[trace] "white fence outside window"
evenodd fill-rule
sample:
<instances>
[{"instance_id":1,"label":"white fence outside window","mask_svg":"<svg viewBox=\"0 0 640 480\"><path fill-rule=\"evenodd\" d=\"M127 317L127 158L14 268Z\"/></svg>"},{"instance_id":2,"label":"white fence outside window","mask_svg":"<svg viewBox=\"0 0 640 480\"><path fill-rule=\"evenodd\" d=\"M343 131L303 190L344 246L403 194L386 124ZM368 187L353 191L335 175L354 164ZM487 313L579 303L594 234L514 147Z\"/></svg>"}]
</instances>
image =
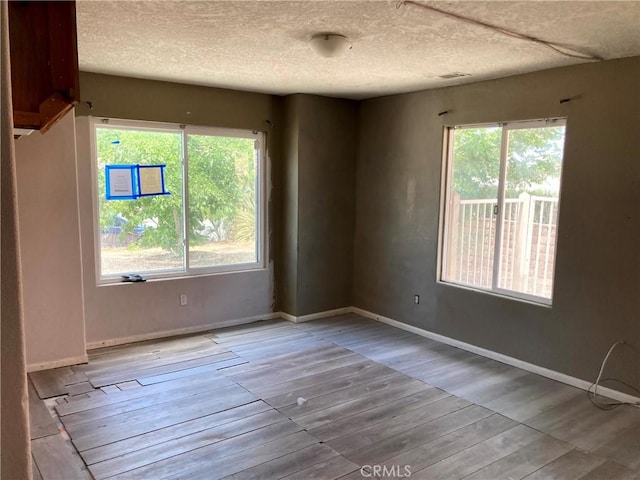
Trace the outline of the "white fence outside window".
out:
<instances>
[{"instance_id":1,"label":"white fence outside window","mask_svg":"<svg viewBox=\"0 0 640 480\"><path fill-rule=\"evenodd\" d=\"M552 294L558 207L558 198L537 196L522 193L518 198L505 199L504 205L498 287L540 297L551 298ZM497 199L481 199L461 200L455 194L451 206L450 223L453 227L450 232L447 255L448 281L488 288L492 288L497 212Z\"/></svg>"}]
</instances>

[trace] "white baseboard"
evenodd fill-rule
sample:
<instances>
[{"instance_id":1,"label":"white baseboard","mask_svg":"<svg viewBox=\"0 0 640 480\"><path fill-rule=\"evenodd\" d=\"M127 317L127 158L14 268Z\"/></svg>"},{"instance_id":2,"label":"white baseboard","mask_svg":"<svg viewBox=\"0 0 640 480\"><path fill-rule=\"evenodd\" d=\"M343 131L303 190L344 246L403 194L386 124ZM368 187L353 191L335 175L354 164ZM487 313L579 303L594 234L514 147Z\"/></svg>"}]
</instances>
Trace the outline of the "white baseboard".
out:
<instances>
[{"instance_id":1,"label":"white baseboard","mask_svg":"<svg viewBox=\"0 0 640 480\"><path fill-rule=\"evenodd\" d=\"M253 323L259 321L277 318L281 316L279 312L274 312L261 315L254 316L215 322L208 324L169 330L158 332L154 332L92 342L87 343L87 350L138 342L188 334L201 332L238 325Z\"/></svg>"},{"instance_id":2,"label":"white baseboard","mask_svg":"<svg viewBox=\"0 0 640 480\"><path fill-rule=\"evenodd\" d=\"M27 364L26 368L28 373L56 368L81 364L89 362L87 354L79 356L65 358L49 362L33 363Z\"/></svg>"},{"instance_id":3,"label":"white baseboard","mask_svg":"<svg viewBox=\"0 0 640 480\"><path fill-rule=\"evenodd\" d=\"M591 386L591 382L584 380L480 347L373 313L357 307L344 307L337 309L300 316L296 316L283 312L276 312L250 317L229 320L210 324L138 335L87 343L87 350L98 348L199 332L271 319L280 318L296 323L305 322L350 313L354 313L424 337L510 365L563 383L586 391ZM31 364L27 366L28 372L88 362L86 356L76 357L48 363L38 364ZM599 387L597 392L612 399L624 402L635 403L640 402L640 398L605 387Z\"/></svg>"},{"instance_id":4,"label":"white baseboard","mask_svg":"<svg viewBox=\"0 0 640 480\"><path fill-rule=\"evenodd\" d=\"M356 307L352 307L351 311L364 317L375 320L430 339L456 347L479 355L488 358L537 374L586 391L593 383L533 364L502 354L458 340L432 332L388 318ZM615 400L623 402L636 403L640 402L640 398L605 387L598 387L598 393Z\"/></svg>"},{"instance_id":5,"label":"white baseboard","mask_svg":"<svg viewBox=\"0 0 640 480\"><path fill-rule=\"evenodd\" d=\"M345 314L354 312L352 307L344 307L340 308L301 316L296 316L289 314L285 312L279 312L280 317L286 320L296 323L306 322L323 318Z\"/></svg>"}]
</instances>

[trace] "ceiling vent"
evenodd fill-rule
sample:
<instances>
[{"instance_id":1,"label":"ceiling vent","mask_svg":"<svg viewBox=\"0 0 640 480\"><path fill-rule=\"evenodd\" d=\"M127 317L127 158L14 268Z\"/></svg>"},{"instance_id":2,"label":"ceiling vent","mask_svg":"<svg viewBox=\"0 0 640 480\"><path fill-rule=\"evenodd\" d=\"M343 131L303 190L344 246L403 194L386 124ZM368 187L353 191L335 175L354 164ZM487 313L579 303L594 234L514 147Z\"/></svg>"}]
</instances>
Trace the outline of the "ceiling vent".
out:
<instances>
[{"instance_id":1,"label":"ceiling vent","mask_svg":"<svg viewBox=\"0 0 640 480\"><path fill-rule=\"evenodd\" d=\"M437 78L444 79L452 79L470 76L470 74L458 72L453 72L455 73L451 73L438 76Z\"/></svg>"}]
</instances>

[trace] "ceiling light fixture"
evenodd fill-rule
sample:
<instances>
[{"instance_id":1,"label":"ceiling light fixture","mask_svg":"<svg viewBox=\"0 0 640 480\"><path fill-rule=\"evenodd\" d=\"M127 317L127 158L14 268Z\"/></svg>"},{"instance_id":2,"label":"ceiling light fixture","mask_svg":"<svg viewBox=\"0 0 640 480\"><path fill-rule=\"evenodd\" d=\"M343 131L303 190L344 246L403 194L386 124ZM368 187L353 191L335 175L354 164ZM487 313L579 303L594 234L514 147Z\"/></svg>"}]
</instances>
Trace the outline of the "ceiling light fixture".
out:
<instances>
[{"instance_id":1,"label":"ceiling light fixture","mask_svg":"<svg viewBox=\"0 0 640 480\"><path fill-rule=\"evenodd\" d=\"M341 55L352 48L352 45L350 41L346 36L334 33L320 33L313 36L309 41L311 48L319 55L323 57L336 57Z\"/></svg>"}]
</instances>

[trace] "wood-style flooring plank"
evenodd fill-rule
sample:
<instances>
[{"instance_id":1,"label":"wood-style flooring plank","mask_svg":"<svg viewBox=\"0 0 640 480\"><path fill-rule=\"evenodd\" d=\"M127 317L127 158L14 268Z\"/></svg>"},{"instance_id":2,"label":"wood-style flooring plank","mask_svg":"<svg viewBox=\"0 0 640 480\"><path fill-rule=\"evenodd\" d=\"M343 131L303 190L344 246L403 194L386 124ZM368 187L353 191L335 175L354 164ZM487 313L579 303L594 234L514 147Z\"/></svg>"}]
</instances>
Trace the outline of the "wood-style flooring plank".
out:
<instances>
[{"instance_id":1,"label":"wood-style flooring plank","mask_svg":"<svg viewBox=\"0 0 640 480\"><path fill-rule=\"evenodd\" d=\"M353 472L359 472L360 466L350 461L343 456L337 455L325 461L316 464L297 472L282 478L282 480L335 480L343 477Z\"/></svg>"},{"instance_id":2,"label":"wood-style flooring plank","mask_svg":"<svg viewBox=\"0 0 640 480\"><path fill-rule=\"evenodd\" d=\"M489 382L476 382L469 386L469 391L465 392L460 391L457 393L485 407L499 399L503 399L518 392L519 390L527 388L531 383L533 378L539 376L514 367L503 371L491 371L487 373Z\"/></svg>"},{"instance_id":3,"label":"wood-style flooring plank","mask_svg":"<svg viewBox=\"0 0 640 480\"><path fill-rule=\"evenodd\" d=\"M168 381L195 375L208 375L222 369L232 368L236 366L248 364L247 360L237 356L232 357L232 358L214 362L199 366L157 375L140 377L136 380L142 385L149 385Z\"/></svg>"},{"instance_id":4,"label":"wood-style flooring plank","mask_svg":"<svg viewBox=\"0 0 640 480\"><path fill-rule=\"evenodd\" d=\"M68 391L67 393L71 396L76 396L80 395L84 393L92 392L95 388L87 381L70 385L67 387Z\"/></svg>"},{"instance_id":5,"label":"wood-style flooring plank","mask_svg":"<svg viewBox=\"0 0 640 480\"><path fill-rule=\"evenodd\" d=\"M314 444L307 447L241 471L223 478L226 480L253 480L278 479L293 474L320 462L325 461L337 456L338 454L327 446L320 444Z\"/></svg>"},{"instance_id":6,"label":"wood-style flooring plank","mask_svg":"<svg viewBox=\"0 0 640 480\"><path fill-rule=\"evenodd\" d=\"M97 355L93 352L89 353L90 363L80 370L86 373L94 373L102 370L115 369L119 368L126 364L134 366L156 360L160 360L200 352L222 353L228 350L209 338L202 336L196 336L177 341L171 340L166 340L157 344L153 347L141 351L137 349L137 344L123 347L121 351L113 352L106 355Z\"/></svg>"},{"instance_id":7,"label":"wood-style flooring plank","mask_svg":"<svg viewBox=\"0 0 640 480\"><path fill-rule=\"evenodd\" d=\"M408 412L424 408L433 408L433 403L451 396L446 392L435 388L431 388L396 400L390 403L384 404L378 407L366 410L359 414L352 415L348 417L329 423L317 428L308 430L312 435L324 442L370 427Z\"/></svg>"},{"instance_id":8,"label":"wood-style flooring plank","mask_svg":"<svg viewBox=\"0 0 640 480\"><path fill-rule=\"evenodd\" d=\"M372 473L371 469L360 470L360 468L355 471L341 477L337 480L363 480L363 478L367 478L369 480L380 480L380 478L372 475ZM371 476L364 477L363 472L367 475L371 475Z\"/></svg>"},{"instance_id":9,"label":"wood-style flooring plank","mask_svg":"<svg viewBox=\"0 0 640 480\"><path fill-rule=\"evenodd\" d=\"M356 352L374 356L383 356L390 353L397 352L399 353L418 346L425 347L430 341L421 337L417 340L415 334L393 328L391 331L383 330L375 330L361 336L357 332L346 338L339 336L332 340L337 344Z\"/></svg>"},{"instance_id":10,"label":"wood-style flooring plank","mask_svg":"<svg viewBox=\"0 0 640 480\"><path fill-rule=\"evenodd\" d=\"M309 376L309 375L360 362L364 360L362 356L352 353L340 357L309 365L303 365L282 370L278 369L274 369L267 372L261 370L228 376L232 380L248 388L259 388L262 386L289 381L298 378Z\"/></svg>"},{"instance_id":11,"label":"wood-style flooring plank","mask_svg":"<svg viewBox=\"0 0 640 480\"><path fill-rule=\"evenodd\" d=\"M75 430L73 427L90 422L94 422L102 423L102 419L126 413L140 410L144 408L182 400L187 401L191 398L197 395L205 395L208 391L212 395L220 391L224 392L225 388L236 387L232 383L223 378L212 378L212 379L188 386L158 392L154 394L139 397L133 402L129 399L95 408L85 410L61 417L61 420L67 429ZM165 406L169 408L170 404Z\"/></svg>"},{"instance_id":12,"label":"wood-style flooring plank","mask_svg":"<svg viewBox=\"0 0 640 480\"><path fill-rule=\"evenodd\" d=\"M369 388L374 389L375 385L369 383L385 379L405 377L389 368L375 363L369 370L361 374L354 374L339 378L329 382L310 385L273 396L263 398L266 402L275 407L280 409L294 406L300 398L304 399L306 408L309 401L318 397L322 397L317 401L326 402L334 402L337 397L326 397L330 394L340 395L335 392L342 391L350 393L344 393L352 398L358 395L358 391L351 388L366 384L363 388Z\"/></svg>"},{"instance_id":13,"label":"wood-style flooring plank","mask_svg":"<svg viewBox=\"0 0 640 480\"><path fill-rule=\"evenodd\" d=\"M283 407L278 408L282 413L291 418L296 418L314 413L327 408L327 406L336 406L348 402L354 401L363 397L369 398L390 391L402 391L406 386L419 384L419 382L397 372L393 372L383 376L372 376L362 383L357 383L346 388L336 390L323 395L316 396L299 403L295 401L289 402Z\"/></svg>"},{"instance_id":14,"label":"wood-style flooring plank","mask_svg":"<svg viewBox=\"0 0 640 480\"><path fill-rule=\"evenodd\" d=\"M195 388L186 391L178 389L151 396L144 397L135 402L123 402L106 407L82 412L61 418L61 420L75 441L85 437L100 433L124 423L128 423L146 419L155 420L175 409L178 409L201 403L209 398L210 404L216 404L224 399L238 397L243 400L253 396L237 385L219 385L212 383L206 388Z\"/></svg>"},{"instance_id":15,"label":"wood-style flooring plank","mask_svg":"<svg viewBox=\"0 0 640 480\"><path fill-rule=\"evenodd\" d=\"M513 428L460 452L417 472L412 472L412 477L420 480L445 479L460 479L508 455L513 452L542 438L543 434L523 425L518 425Z\"/></svg>"},{"instance_id":16,"label":"wood-style flooring plank","mask_svg":"<svg viewBox=\"0 0 640 480\"><path fill-rule=\"evenodd\" d=\"M135 380L130 380L132 381L128 381L116 384L116 385L121 391L128 390L134 388L140 388L142 385L138 382Z\"/></svg>"},{"instance_id":17,"label":"wood-style flooring plank","mask_svg":"<svg viewBox=\"0 0 640 480\"><path fill-rule=\"evenodd\" d=\"M299 376L291 380L280 382L263 384L252 387L251 391L264 398L268 398L272 397L310 386L323 384L346 377L358 374L366 374L369 370L378 368L378 364L370 361L362 357L359 361L345 365L305 376Z\"/></svg>"},{"instance_id":18,"label":"wood-style flooring plank","mask_svg":"<svg viewBox=\"0 0 640 480\"><path fill-rule=\"evenodd\" d=\"M399 466L410 466L412 473L416 472L437 463L488 439L500 434L516 426L516 422L499 415L494 414L488 417L446 434L412 449L408 449L399 454L380 462L388 467Z\"/></svg>"},{"instance_id":19,"label":"wood-style flooring plank","mask_svg":"<svg viewBox=\"0 0 640 480\"><path fill-rule=\"evenodd\" d=\"M386 325L381 323L373 321L358 314L353 312L345 312L341 313L337 313L333 315L316 319L316 320L304 322L294 323L295 327L310 331L314 331L319 328L336 328L342 325L347 325L360 324L364 325L369 324L375 324Z\"/></svg>"},{"instance_id":20,"label":"wood-style flooring plank","mask_svg":"<svg viewBox=\"0 0 640 480\"><path fill-rule=\"evenodd\" d=\"M272 409L258 414L194 432L151 446L121 455L89 466L92 475L97 479L102 479L151 464L168 458L175 457L184 453L256 430L273 425L275 430L293 433L296 428L284 417Z\"/></svg>"},{"instance_id":21,"label":"wood-style flooring plank","mask_svg":"<svg viewBox=\"0 0 640 480\"><path fill-rule=\"evenodd\" d=\"M150 376L180 370L191 367L211 363L237 357L234 353L216 351L210 348L202 352L191 352L184 354L141 362L135 365L122 365L117 368L113 368L97 371L99 372L87 372L90 382L96 387L113 384L121 383L127 381L134 380L139 376Z\"/></svg>"},{"instance_id":22,"label":"wood-style flooring plank","mask_svg":"<svg viewBox=\"0 0 640 480\"><path fill-rule=\"evenodd\" d=\"M640 472L640 426L636 426L625 429L617 434L615 438L597 448L592 452L598 455L607 458L636 471Z\"/></svg>"},{"instance_id":23,"label":"wood-style flooring plank","mask_svg":"<svg viewBox=\"0 0 640 480\"><path fill-rule=\"evenodd\" d=\"M396 352L389 351L385 352L381 352L375 356L375 361L391 367L397 370L407 374L417 368L424 370L425 365L432 359L436 358L439 354L438 352L446 347L452 348L446 345L442 344L441 345L432 347L427 347L420 345L407 346ZM369 355L365 351L363 354L366 356Z\"/></svg>"},{"instance_id":24,"label":"wood-style flooring plank","mask_svg":"<svg viewBox=\"0 0 640 480\"><path fill-rule=\"evenodd\" d=\"M282 422L273 425L225 440L173 457L112 477L121 480L138 480L144 478L162 479L167 478L180 478L194 480L201 478L209 480L216 480L305 447L316 443L315 439L303 431L285 434L296 428L289 423Z\"/></svg>"},{"instance_id":25,"label":"wood-style flooring plank","mask_svg":"<svg viewBox=\"0 0 640 480\"><path fill-rule=\"evenodd\" d=\"M219 354L215 355L199 357L175 363L169 363L141 370L133 370L129 372L122 372L114 376L95 378L91 378L91 383L95 386L104 386L118 383L130 380L134 380L139 377L143 377L152 376L179 371L204 365L215 363L220 361Z\"/></svg>"},{"instance_id":26,"label":"wood-style flooring plank","mask_svg":"<svg viewBox=\"0 0 640 480\"><path fill-rule=\"evenodd\" d=\"M363 328L352 329L346 332L339 332L319 336L324 340L332 342L345 348L355 351L363 350L369 348L373 351L378 349L383 345L387 345L391 348L396 347L401 347L404 343L405 339L415 335L405 331L393 328L387 329L365 327Z\"/></svg>"},{"instance_id":27,"label":"wood-style flooring plank","mask_svg":"<svg viewBox=\"0 0 640 480\"><path fill-rule=\"evenodd\" d=\"M30 435L32 440L50 435L54 435L58 433L58 428L54 420L43 401L38 396L34 388L33 384L29 381L28 390L29 418L30 424Z\"/></svg>"},{"instance_id":28,"label":"wood-style flooring plank","mask_svg":"<svg viewBox=\"0 0 640 480\"><path fill-rule=\"evenodd\" d=\"M232 338L236 336L247 336L253 334L257 334L259 335L271 331L277 331L283 328L291 328L292 326L291 322L283 320L272 320L268 321L261 321L249 324L227 327L220 329L215 329L204 335L218 342L222 342L228 338Z\"/></svg>"},{"instance_id":29,"label":"wood-style flooring plank","mask_svg":"<svg viewBox=\"0 0 640 480\"><path fill-rule=\"evenodd\" d=\"M265 463L290 453L295 452L314 444L315 440L305 432L299 432L279 440L265 443L253 451L244 450L235 454L229 455L229 460L233 463L229 463L223 460L216 463L215 474L212 475L208 469L201 466L189 473L189 480L216 480L251 467Z\"/></svg>"},{"instance_id":30,"label":"wood-style flooring plank","mask_svg":"<svg viewBox=\"0 0 640 480\"><path fill-rule=\"evenodd\" d=\"M101 389L96 389L86 393L86 395L90 398L94 398L102 396L107 394Z\"/></svg>"},{"instance_id":31,"label":"wood-style flooring plank","mask_svg":"<svg viewBox=\"0 0 640 480\"><path fill-rule=\"evenodd\" d=\"M433 388L417 380L411 380L401 388L395 389L386 389L379 392L374 392L364 397L359 398L336 405L301 416L295 417L295 421L309 429L316 428L334 421L375 408L387 403L393 402L401 398Z\"/></svg>"},{"instance_id":32,"label":"wood-style flooring plank","mask_svg":"<svg viewBox=\"0 0 640 480\"><path fill-rule=\"evenodd\" d=\"M310 336L294 328L289 329L291 330L283 330L273 335L264 335L264 333L254 336L249 336L235 337L232 339L219 340L219 345L223 346L228 349L234 350L239 349L249 349L258 348L262 345L268 345L282 343L288 343L298 341L308 341Z\"/></svg>"},{"instance_id":33,"label":"wood-style flooring plank","mask_svg":"<svg viewBox=\"0 0 640 480\"><path fill-rule=\"evenodd\" d=\"M590 472L580 478L580 480L636 480L640 479L640 474L628 468L611 461L607 461L602 464Z\"/></svg>"},{"instance_id":34,"label":"wood-style flooring plank","mask_svg":"<svg viewBox=\"0 0 640 480\"><path fill-rule=\"evenodd\" d=\"M435 386L453 393L457 390L468 386L468 382L474 382L480 380L485 366L493 360L474 355L473 357L460 359L450 364L441 361L441 359L425 362L425 370L419 374L416 372L415 376L427 381Z\"/></svg>"},{"instance_id":35,"label":"wood-style flooring plank","mask_svg":"<svg viewBox=\"0 0 640 480\"><path fill-rule=\"evenodd\" d=\"M538 440L517 450L482 468L465 478L465 480L484 480L488 479L499 480L518 480L534 472L568 452L573 448L571 445L553 438L545 435Z\"/></svg>"},{"instance_id":36,"label":"wood-style flooring plank","mask_svg":"<svg viewBox=\"0 0 640 480\"><path fill-rule=\"evenodd\" d=\"M172 353L217 343L206 335L196 334L197 335L180 336L150 340L123 345L112 346L93 349L88 352L90 363L86 368L92 368L109 364L113 362L117 363L125 361L135 361L157 355L161 352Z\"/></svg>"},{"instance_id":37,"label":"wood-style flooring plank","mask_svg":"<svg viewBox=\"0 0 640 480\"><path fill-rule=\"evenodd\" d=\"M66 444L64 439L59 435L52 435L36 439L31 442L32 454L41 475L45 480L85 480L85 475L82 471L81 467L82 463L79 459L75 458L71 448Z\"/></svg>"},{"instance_id":38,"label":"wood-style flooring plank","mask_svg":"<svg viewBox=\"0 0 640 480\"><path fill-rule=\"evenodd\" d=\"M93 398L87 393L83 393L73 396L67 396L67 403L72 403L80 400Z\"/></svg>"},{"instance_id":39,"label":"wood-style flooring plank","mask_svg":"<svg viewBox=\"0 0 640 480\"><path fill-rule=\"evenodd\" d=\"M83 451L81 456L88 465L119 457L123 457L128 454L171 441L181 437L234 422L245 418L249 418L261 413L272 410L268 405L261 401L256 401L209 415L178 423L119 441Z\"/></svg>"},{"instance_id":40,"label":"wood-style flooring plank","mask_svg":"<svg viewBox=\"0 0 640 480\"><path fill-rule=\"evenodd\" d=\"M482 362L483 358L478 356L457 348L446 346L449 348L443 348L436 350L423 351L418 355L414 355L415 361L414 365L403 370L404 373L432 384L441 388L438 384L441 378L447 379L449 375L454 374L458 371L466 368L470 363L477 362Z\"/></svg>"},{"instance_id":41,"label":"wood-style flooring plank","mask_svg":"<svg viewBox=\"0 0 640 480\"><path fill-rule=\"evenodd\" d=\"M327 444L339 452L345 453L372 445L395 435L403 433L414 428L468 407L470 403L466 400L455 397L447 397L431 404L426 408L416 409L369 426L364 425L343 436L330 440Z\"/></svg>"},{"instance_id":42,"label":"wood-style flooring plank","mask_svg":"<svg viewBox=\"0 0 640 480\"><path fill-rule=\"evenodd\" d=\"M211 375L211 379L203 380L199 377L191 377L179 378L174 380L147 386L141 389L135 389L124 391L110 392L106 395L96 398L73 402L72 404L61 405L56 407L59 416L63 416L108 405L125 401L129 401L143 397L155 395L169 390L187 388L190 386L202 384L211 381L229 382L227 384L232 384L223 374Z\"/></svg>"},{"instance_id":43,"label":"wood-style flooring plank","mask_svg":"<svg viewBox=\"0 0 640 480\"><path fill-rule=\"evenodd\" d=\"M76 367L71 367L72 374L63 378L64 382L67 387L75 384L85 382L89 380L85 373L81 371L77 371Z\"/></svg>"},{"instance_id":44,"label":"wood-style flooring plank","mask_svg":"<svg viewBox=\"0 0 640 480\"><path fill-rule=\"evenodd\" d=\"M119 392L121 391L117 386L113 385L109 385L102 387L99 389L105 393L105 394L109 394Z\"/></svg>"},{"instance_id":45,"label":"wood-style flooring plank","mask_svg":"<svg viewBox=\"0 0 640 480\"><path fill-rule=\"evenodd\" d=\"M573 449L542 468L523 478L529 480L576 480L581 478L598 467L606 461L603 458L593 455L587 453L577 449Z\"/></svg>"},{"instance_id":46,"label":"wood-style flooring plank","mask_svg":"<svg viewBox=\"0 0 640 480\"><path fill-rule=\"evenodd\" d=\"M295 324L296 328L313 335L320 335L326 333L337 331L345 331L348 329L355 327L365 327L375 325L382 325L354 314L346 314L343 315L321 319L311 322L307 322Z\"/></svg>"},{"instance_id":47,"label":"wood-style flooring plank","mask_svg":"<svg viewBox=\"0 0 640 480\"><path fill-rule=\"evenodd\" d=\"M321 362L331 358L352 354L352 352L331 344L322 345L306 350L302 356L299 352L290 353L272 357L267 359L249 362L245 364L225 369L225 375L234 375L267 368L289 368Z\"/></svg>"},{"instance_id":48,"label":"wood-style flooring plank","mask_svg":"<svg viewBox=\"0 0 640 480\"><path fill-rule=\"evenodd\" d=\"M141 358L131 359L124 355L121 358L115 357L107 364L94 364L91 362L81 370L90 378L98 378L112 376L116 376L128 370L142 370L173 363L190 360L198 357L229 354L228 350L216 344L209 340L207 344L187 349L181 352L170 352L162 351L150 353Z\"/></svg>"},{"instance_id":49,"label":"wood-style flooring plank","mask_svg":"<svg viewBox=\"0 0 640 480\"><path fill-rule=\"evenodd\" d=\"M513 381L527 374L526 371L492 360L471 371L466 379L462 378L453 386L448 385L445 389L456 395L482 405L493 399L500 394L501 387L505 385L511 385Z\"/></svg>"},{"instance_id":50,"label":"wood-style flooring plank","mask_svg":"<svg viewBox=\"0 0 640 480\"><path fill-rule=\"evenodd\" d=\"M595 408L587 398L586 394L582 396L559 405L523 422L530 426L564 441L568 442L584 450L592 450L615 439L620 432L627 428L640 426L640 409L629 407L622 407L612 410L602 410Z\"/></svg>"},{"instance_id":51,"label":"wood-style flooring plank","mask_svg":"<svg viewBox=\"0 0 640 480\"><path fill-rule=\"evenodd\" d=\"M522 422L569 400L576 399L584 394L584 391L535 374L529 374L513 380L512 389L492 400L485 402L484 406L504 415Z\"/></svg>"},{"instance_id":52,"label":"wood-style flooring plank","mask_svg":"<svg viewBox=\"0 0 640 480\"><path fill-rule=\"evenodd\" d=\"M348 447L346 452L334 448L350 460L360 465L380 463L405 451L411 450L461 428L476 422L491 415L490 411L478 406L472 405L435 419L429 422L384 439L374 444L355 450ZM333 447L331 441L327 444Z\"/></svg>"},{"instance_id":53,"label":"wood-style flooring plank","mask_svg":"<svg viewBox=\"0 0 640 480\"><path fill-rule=\"evenodd\" d=\"M229 333L225 334L221 333L210 333L206 335L219 345L224 345L228 342L247 341L276 338L281 335L287 335L293 333L299 333L299 330L294 327L291 323L287 321L286 324L281 324L266 328L260 328L248 329L245 331L239 330L234 333Z\"/></svg>"},{"instance_id":54,"label":"wood-style flooring plank","mask_svg":"<svg viewBox=\"0 0 640 480\"><path fill-rule=\"evenodd\" d=\"M427 348L432 348L420 343L407 342L404 338L403 342L397 342L397 346L392 343L381 343L381 345L372 349L365 347L358 348L348 347L350 350L363 355L370 359L385 365L392 366L397 369L404 368L415 368L417 365L425 362Z\"/></svg>"},{"instance_id":55,"label":"wood-style flooring plank","mask_svg":"<svg viewBox=\"0 0 640 480\"><path fill-rule=\"evenodd\" d=\"M71 435L76 448L81 451L122 440L172 425L204 416L255 401L255 397L244 390L239 390L233 393L227 392L221 397L212 402L211 395L200 396L200 400L184 405L173 405L173 409L164 404L104 419L106 425L92 430L85 430L87 423L79 426L82 430L79 435Z\"/></svg>"},{"instance_id":56,"label":"wood-style flooring plank","mask_svg":"<svg viewBox=\"0 0 640 480\"><path fill-rule=\"evenodd\" d=\"M32 382L40 399L45 399L69 393L65 382L65 378L73 374L72 370L68 367L63 367L54 369L32 372L28 375Z\"/></svg>"},{"instance_id":57,"label":"wood-style flooring plank","mask_svg":"<svg viewBox=\"0 0 640 480\"><path fill-rule=\"evenodd\" d=\"M311 348L323 345L327 345L327 342L320 340L314 340L300 341L298 340L285 343L276 343L267 345L263 345L259 348L249 348L245 349L241 348L233 348L232 350L240 356L250 361L265 359L274 356L290 353L298 352L303 356L303 352Z\"/></svg>"},{"instance_id":58,"label":"wood-style flooring plank","mask_svg":"<svg viewBox=\"0 0 640 480\"><path fill-rule=\"evenodd\" d=\"M42 477L42 476L32 455L32 468L33 480L43 480Z\"/></svg>"}]
</instances>

